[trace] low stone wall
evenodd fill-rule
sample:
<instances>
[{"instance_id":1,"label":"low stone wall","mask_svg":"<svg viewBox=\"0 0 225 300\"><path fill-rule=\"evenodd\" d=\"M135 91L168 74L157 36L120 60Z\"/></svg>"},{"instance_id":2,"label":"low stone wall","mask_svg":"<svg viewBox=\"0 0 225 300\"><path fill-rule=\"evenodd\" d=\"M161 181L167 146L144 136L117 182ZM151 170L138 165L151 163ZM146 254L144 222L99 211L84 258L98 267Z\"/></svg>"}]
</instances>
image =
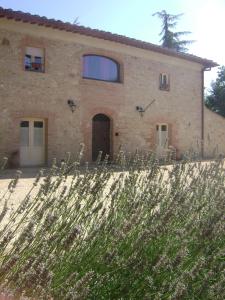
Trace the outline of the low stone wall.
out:
<instances>
[{"instance_id":1,"label":"low stone wall","mask_svg":"<svg viewBox=\"0 0 225 300\"><path fill-rule=\"evenodd\" d=\"M207 108L205 106L204 114L205 134L204 153L204 157L206 158L210 158L214 157L219 156L225 157L225 118L213 112Z\"/></svg>"}]
</instances>

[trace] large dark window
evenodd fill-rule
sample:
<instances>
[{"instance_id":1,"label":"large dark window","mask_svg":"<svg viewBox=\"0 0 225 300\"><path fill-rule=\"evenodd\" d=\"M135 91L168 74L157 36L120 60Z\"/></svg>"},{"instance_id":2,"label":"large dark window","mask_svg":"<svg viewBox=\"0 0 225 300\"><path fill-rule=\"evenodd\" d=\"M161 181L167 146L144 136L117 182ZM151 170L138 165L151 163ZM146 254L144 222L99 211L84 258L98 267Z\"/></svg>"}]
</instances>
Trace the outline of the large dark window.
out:
<instances>
[{"instance_id":1,"label":"large dark window","mask_svg":"<svg viewBox=\"0 0 225 300\"><path fill-rule=\"evenodd\" d=\"M84 55L83 58L83 78L93 79L98 80L114 82L118 82L120 81L119 74L119 64L115 61L109 58L103 56L93 55Z\"/></svg>"}]
</instances>

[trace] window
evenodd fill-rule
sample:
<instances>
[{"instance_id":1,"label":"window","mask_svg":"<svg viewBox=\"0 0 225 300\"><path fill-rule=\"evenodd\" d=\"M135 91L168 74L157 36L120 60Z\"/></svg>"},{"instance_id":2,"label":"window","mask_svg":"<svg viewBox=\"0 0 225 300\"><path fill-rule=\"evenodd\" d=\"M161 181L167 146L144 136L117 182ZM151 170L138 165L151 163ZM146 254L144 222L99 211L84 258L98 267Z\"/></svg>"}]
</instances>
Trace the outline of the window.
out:
<instances>
[{"instance_id":1,"label":"window","mask_svg":"<svg viewBox=\"0 0 225 300\"><path fill-rule=\"evenodd\" d=\"M160 75L159 82L159 86L160 90L164 90L168 91L170 87L169 82L169 75L165 73L161 73Z\"/></svg>"},{"instance_id":2,"label":"window","mask_svg":"<svg viewBox=\"0 0 225 300\"><path fill-rule=\"evenodd\" d=\"M103 56L93 55L84 55L83 58L83 78L99 80L113 82L119 82L120 80L119 64L115 61L112 59Z\"/></svg>"},{"instance_id":3,"label":"window","mask_svg":"<svg viewBox=\"0 0 225 300\"><path fill-rule=\"evenodd\" d=\"M20 140L21 146L28 147L29 145L29 122L27 121L21 121L20 125L21 131L21 138Z\"/></svg>"},{"instance_id":4,"label":"window","mask_svg":"<svg viewBox=\"0 0 225 300\"><path fill-rule=\"evenodd\" d=\"M34 121L34 127L33 140L34 146L39 147L43 146L44 139L43 134L43 121Z\"/></svg>"},{"instance_id":5,"label":"window","mask_svg":"<svg viewBox=\"0 0 225 300\"><path fill-rule=\"evenodd\" d=\"M30 71L40 72L44 72L44 49L40 48L26 47L25 50L24 66L25 70Z\"/></svg>"}]
</instances>

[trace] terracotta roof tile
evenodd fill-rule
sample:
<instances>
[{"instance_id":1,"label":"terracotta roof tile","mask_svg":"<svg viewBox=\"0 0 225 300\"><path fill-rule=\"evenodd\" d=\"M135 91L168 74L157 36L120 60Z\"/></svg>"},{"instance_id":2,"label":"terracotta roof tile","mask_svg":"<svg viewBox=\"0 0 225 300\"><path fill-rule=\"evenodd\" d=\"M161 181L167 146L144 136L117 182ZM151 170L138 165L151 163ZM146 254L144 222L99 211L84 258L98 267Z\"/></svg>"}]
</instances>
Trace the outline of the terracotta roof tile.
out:
<instances>
[{"instance_id":1,"label":"terracotta roof tile","mask_svg":"<svg viewBox=\"0 0 225 300\"><path fill-rule=\"evenodd\" d=\"M134 47L152 51L161 53L167 55L176 57L184 59L202 64L205 67L214 67L219 65L211 60L206 59L190 54L177 52L173 50L169 49L150 43L120 35L109 32L104 31L90 28L69 23L60 21L61 20L50 19L36 15L32 15L29 13L24 13L20 11L14 11L10 9L5 9L0 6L0 18L12 19L16 21L21 21L25 23L36 24L40 26L44 26L49 27L60 30L63 30L88 36L94 37L119 43Z\"/></svg>"}]
</instances>

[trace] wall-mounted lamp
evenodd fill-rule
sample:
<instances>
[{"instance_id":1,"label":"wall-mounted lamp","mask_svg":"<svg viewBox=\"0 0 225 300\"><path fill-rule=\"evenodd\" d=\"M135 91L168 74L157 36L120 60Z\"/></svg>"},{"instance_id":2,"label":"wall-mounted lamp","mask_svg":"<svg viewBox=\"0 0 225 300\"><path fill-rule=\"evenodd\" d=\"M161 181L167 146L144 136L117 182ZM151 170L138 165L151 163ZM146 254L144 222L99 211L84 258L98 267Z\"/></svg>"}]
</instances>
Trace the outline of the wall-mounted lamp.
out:
<instances>
[{"instance_id":1,"label":"wall-mounted lamp","mask_svg":"<svg viewBox=\"0 0 225 300\"><path fill-rule=\"evenodd\" d=\"M144 109L142 106L136 106L136 109L140 114L142 118L145 111L146 113L146 110L157 100L153 99Z\"/></svg>"},{"instance_id":2,"label":"wall-mounted lamp","mask_svg":"<svg viewBox=\"0 0 225 300\"><path fill-rule=\"evenodd\" d=\"M142 108L144 107L138 106L136 106L136 110L139 112L143 112L146 111Z\"/></svg>"},{"instance_id":3,"label":"wall-mounted lamp","mask_svg":"<svg viewBox=\"0 0 225 300\"><path fill-rule=\"evenodd\" d=\"M136 106L136 110L140 113L141 116L143 116L143 114L145 111L142 106Z\"/></svg>"},{"instance_id":4,"label":"wall-mounted lamp","mask_svg":"<svg viewBox=\"0 0 225 300\"><path fill-rule=\"evenodd\" d=\"M76 105L73 100L69 99L67 102L72 112L74 112L76 107Z\"/></svg>"}]
</instances>

